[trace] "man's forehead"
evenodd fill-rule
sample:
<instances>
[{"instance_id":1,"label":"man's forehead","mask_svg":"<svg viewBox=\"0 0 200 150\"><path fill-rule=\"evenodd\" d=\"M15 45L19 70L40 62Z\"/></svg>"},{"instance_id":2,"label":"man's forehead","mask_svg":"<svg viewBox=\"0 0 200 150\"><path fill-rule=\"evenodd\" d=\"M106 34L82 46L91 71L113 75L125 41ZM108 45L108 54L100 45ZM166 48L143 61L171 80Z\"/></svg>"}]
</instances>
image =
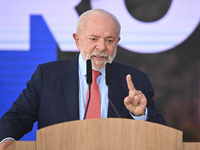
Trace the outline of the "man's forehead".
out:
<instances>
[{"instance_id":1,"label":"man's forehead","mask_svg":"<svg viewBox=\"0 0 200 150\"><path fill-rule=\"evenodd\" d=\"M91 32L91 34L97 35L101 32L103 32L106 33L104 32L110 33L115 32L117 31L117 27L115 23L113 21L105 20L100 20L96 19L98 20L93 19L95 20L90 20L86 23L85 30L86 31Z\"/></svg>"},{"instance_id":2,"label":"man's forehead","mask_svg":"<svg viewBox=\"0 0 200 150\"><path fill-rule=\"evenodd\" d=\"M92 28L86 28L82 33L82 35L84 35L88 37L92 37L101 38L99 37L106 38L116 38L118 36L117 32L118 31L114 29L110 30L98 30L98 28L94 28L96 27Z\"/></svg>"},{"instance_id":3,"label":"man's forehead","mask_svg":"<svg viewBox=\"0 0 200 150\"><path fill-rule=\"evenodd\" d=\"M97 38L102 36L95 34L88 34L88 36L94 37L98 37ZM107 38L114 38L116 37L112 35L108 35L108 36L105 37Z\"/></svg>"}]
</instances>

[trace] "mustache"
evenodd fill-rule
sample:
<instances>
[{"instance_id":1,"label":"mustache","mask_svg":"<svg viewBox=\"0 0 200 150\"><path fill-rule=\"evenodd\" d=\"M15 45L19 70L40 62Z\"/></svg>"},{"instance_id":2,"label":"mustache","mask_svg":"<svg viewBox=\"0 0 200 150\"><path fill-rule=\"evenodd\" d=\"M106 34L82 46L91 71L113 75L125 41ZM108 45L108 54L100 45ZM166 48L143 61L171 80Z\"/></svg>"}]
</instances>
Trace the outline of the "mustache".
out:
<instances>
[{"instance_id":1,"label":"mustache","mask_svg":"<svg viewBox=\"0 0 200 150\"><path fill-rule=\"evenodd\" d=\"M109 54L106 52L93 51L89 56L90 60L91 58L91 57L95 56L96 57L105 57L109 58Z\"/></svg>"}]
</instances>

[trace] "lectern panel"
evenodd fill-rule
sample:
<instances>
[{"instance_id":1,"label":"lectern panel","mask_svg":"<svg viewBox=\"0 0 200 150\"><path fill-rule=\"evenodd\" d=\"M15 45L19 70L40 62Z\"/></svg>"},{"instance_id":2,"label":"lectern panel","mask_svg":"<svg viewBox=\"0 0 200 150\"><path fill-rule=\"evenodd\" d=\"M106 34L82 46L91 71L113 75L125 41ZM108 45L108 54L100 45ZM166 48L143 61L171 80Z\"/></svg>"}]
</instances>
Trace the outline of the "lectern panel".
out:
<instances>
[{"instance_id":1,"label":"lectern panel","mask_svg":"<svg viewBox=\"0 0 200 150\"><path fill-rule=\"evenodd\" d=\"M149 122L139 121L129 119L109 118L104 119L93 119L78 121L73 121L50 126L44 128L37 131L37 137L36 146L37 150L53 150L57 149L62 150L127 150L162 150L182 150L182 132L178 130L162 125L154 123Z\"/></svg>"}]
</instances>

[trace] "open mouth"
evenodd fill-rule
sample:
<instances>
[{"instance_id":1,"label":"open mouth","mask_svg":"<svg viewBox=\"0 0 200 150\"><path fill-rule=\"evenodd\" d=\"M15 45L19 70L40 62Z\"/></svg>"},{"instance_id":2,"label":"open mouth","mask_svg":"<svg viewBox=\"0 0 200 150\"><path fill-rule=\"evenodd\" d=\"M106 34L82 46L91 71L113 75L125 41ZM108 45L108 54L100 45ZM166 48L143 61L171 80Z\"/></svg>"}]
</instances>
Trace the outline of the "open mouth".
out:
<instances>
[{"instance_id":1,"label":"open mouth","mask_svg":"<svg viewBox=\"0 0 200 150\"><path fill-rule=\"evenodd\" d=\"M96 55L98 56L93 55L91 58L98 60L103 60L108 58L105 56L100 56Z\"/></svg>"}]
</instances>

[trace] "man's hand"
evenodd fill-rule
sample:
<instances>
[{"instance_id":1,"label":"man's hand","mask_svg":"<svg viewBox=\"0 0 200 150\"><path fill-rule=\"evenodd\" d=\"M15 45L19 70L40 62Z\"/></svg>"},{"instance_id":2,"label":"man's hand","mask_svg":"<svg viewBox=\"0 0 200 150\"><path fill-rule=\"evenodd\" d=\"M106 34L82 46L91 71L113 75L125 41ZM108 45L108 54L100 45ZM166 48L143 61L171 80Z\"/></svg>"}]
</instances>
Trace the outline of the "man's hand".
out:
<instances>
[{"instance_id":1,"label":"man's hand","mask_svg":"<svg viewBox=\"0 0 200 150\"><path fill-rule=\"evenodd\" d=\"M7 140L6 140L1 143L0 144L0 150L6 150L9 146L15 142L15 141L9 139Z\"/></svg>"},{"instance_id":2,"label":"man's hand","mask_svg":"<svg viewBox=\"0 0 200 150\"><path fill-rule=\"evenodd\" d=\"M140 91L136 90L132 81L130 74L129 73L126 77L128 89L129 89L129 95L124 99L124 103L126 107L133 115L137 116L141 116L145 114L145 110L147 102L147 100L144 94Z\"/></svg>"}]
</instances>

